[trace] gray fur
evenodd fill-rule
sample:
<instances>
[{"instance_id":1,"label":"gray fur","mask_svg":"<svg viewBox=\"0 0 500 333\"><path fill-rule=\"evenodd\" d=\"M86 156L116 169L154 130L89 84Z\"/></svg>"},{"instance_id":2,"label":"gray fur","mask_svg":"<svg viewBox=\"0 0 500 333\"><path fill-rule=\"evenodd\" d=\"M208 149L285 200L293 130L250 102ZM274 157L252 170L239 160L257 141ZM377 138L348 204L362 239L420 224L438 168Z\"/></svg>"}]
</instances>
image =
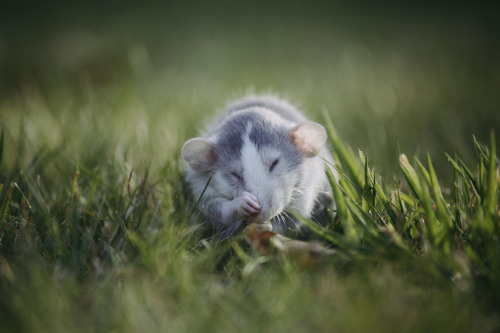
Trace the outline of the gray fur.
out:
<instances>
[{"instance_id":1,"label":"gray fur","mask_svg":"<svg viewBox=\"0 0 500 333\"><path fill-rule=\"evenodd\" d=\"M285 119L286 119L298 124L307 121L306 117L299 112L297 108L285 100L272 95L249 95L235 102L229 103L224 112L216 121L216 123L237 111L249 108L261 107L275 112Z\"/></svg>"}]
</instances>

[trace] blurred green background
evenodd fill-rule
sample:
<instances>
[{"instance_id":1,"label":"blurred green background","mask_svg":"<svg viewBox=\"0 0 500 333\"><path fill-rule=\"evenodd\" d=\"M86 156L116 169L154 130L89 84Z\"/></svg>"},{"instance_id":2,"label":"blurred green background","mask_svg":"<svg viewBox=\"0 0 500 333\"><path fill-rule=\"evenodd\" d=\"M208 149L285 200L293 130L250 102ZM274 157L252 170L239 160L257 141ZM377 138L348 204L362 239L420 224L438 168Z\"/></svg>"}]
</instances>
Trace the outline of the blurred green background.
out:
<instances>
[{"instance_id":1,"label":"blurred green background","mask_svg":"<svg viewBox=\"0 0 500 333\"><path fill-rule=\"evenodd\" d=\"M334 1L326 2L304 1L145 1L52 1L38 2L22 1L6 4L0 15L0 112L4 127L19 128L19 112L35 120L42 111L26 102L28 95L43 100L48 116L36 121L57 122L63 126L97 126L96 132L111 133L125 129L137 133L131 136L130 142L140 141L139 134L148 142L164 135L169 137L166 149L174 150L208 120L229 99L240 95L251 89L258 92L274 91L301 105L312 118L321 121L318 111L327 109L347 143L366 152L379 172L389 177L398 170L397 157L400 152L418 155L430 150L441 174L451 171L445 161L444 152L457 152L468 161L472 155L472 134L476 135L479 141L486 142L491 128L499 132L500 56L498 6L479 2L433 2L403 3L395 1ZM150 120L140 124L135 113L142 113ZM93 119L81 123L84 114ZM158 129L157 121L169 123ZM94 111L83 110L83 104ZM93 136L90 128L84 134Z\"/></svg>"}]
</instances>

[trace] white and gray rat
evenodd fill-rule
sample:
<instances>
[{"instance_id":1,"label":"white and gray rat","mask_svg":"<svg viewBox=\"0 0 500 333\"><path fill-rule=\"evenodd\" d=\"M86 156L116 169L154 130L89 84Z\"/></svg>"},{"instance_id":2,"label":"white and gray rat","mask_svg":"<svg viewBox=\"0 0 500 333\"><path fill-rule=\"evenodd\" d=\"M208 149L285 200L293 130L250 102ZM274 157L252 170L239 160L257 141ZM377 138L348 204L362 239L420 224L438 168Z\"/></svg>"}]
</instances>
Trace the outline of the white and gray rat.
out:
<instances>
[{"instance_id":1,"label":"white and gray rat","mask_svg":"<svg viewBox=\"0 0 500 333\"><path fill-rule=\"evenodd\" d=\"M294 211L310 219L321 197L326 195L331 201L331 189L325 173L325 159L332 162L331 156L325 148L327 137L324 127L317 123L308 121L295 107L285 100L270 95L260 96L251 95L232 103L214 122L202 136L188 140L182 147L182 156L188 163L185 178L196 200L206 189L196 208L200 210L204 218L217 230L227 236L235 232L243 222L254 222L261 224L271 222L273 231L280 232L289 228L297 230L302 226L287 212Z\"/></svg>"}]
</instances>

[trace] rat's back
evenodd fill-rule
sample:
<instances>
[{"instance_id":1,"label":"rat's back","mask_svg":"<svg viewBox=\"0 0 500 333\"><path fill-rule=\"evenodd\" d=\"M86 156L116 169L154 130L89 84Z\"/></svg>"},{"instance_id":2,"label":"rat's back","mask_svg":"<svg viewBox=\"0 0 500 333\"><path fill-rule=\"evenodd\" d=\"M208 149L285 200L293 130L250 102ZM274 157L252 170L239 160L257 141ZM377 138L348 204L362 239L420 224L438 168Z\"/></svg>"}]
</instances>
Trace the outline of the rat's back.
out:
<instances>
[{"instance_id":1,"label":"rat's back","mask_svg":"<svg viewBox=\"0 0 500 333\"><path fill-rule=\"evenodd\" d=\"M282 118L292 123L297 124L308 121L307 119L296 107L286 100L273 95L255 95L251 94L235 101L230 102L219 117L213 122L213 126L219 125L225 121L231 115L238 111L251 108L260 108L269 110L275 113Z\"/></svg>"}]
</instances>

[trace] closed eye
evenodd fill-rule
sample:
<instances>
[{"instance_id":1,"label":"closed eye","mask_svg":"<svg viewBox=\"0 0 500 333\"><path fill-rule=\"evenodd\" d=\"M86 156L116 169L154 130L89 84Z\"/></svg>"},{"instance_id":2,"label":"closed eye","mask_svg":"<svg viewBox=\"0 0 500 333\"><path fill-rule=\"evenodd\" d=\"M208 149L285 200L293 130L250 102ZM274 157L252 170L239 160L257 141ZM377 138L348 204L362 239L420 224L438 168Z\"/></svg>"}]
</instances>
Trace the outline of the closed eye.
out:
<instances>
[{"instance_id":1,"label":"closed eye","mask_svg":"<svg viewBox=\"0 0 500 333\"><path fill-rule=\"evenodd\" d=\"M240 173L236 172L232 172L231 174L232 178L241 183L243 183L243 175Z\"/></svg>"},{"instance_id":2,"label":"closed eye","mask_svg":"<svg viewBox=\"0 0 500 333\"><path fill-rule=\"evenodd\" d=\"M277 165L279 161L279 159L275 159L277 160L274 160L269 169L269 172L272 172L275 168Z\"/></svg>"}]
</instances>

